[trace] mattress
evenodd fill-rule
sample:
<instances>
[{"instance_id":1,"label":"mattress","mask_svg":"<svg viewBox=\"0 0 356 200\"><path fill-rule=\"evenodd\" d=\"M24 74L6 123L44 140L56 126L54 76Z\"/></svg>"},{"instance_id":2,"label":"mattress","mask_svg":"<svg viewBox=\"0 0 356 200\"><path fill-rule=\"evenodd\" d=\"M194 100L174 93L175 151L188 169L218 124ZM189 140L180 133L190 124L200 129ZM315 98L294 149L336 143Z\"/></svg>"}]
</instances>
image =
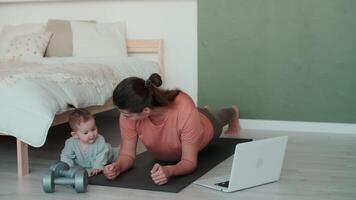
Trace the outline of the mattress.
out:
<instances>
[{"instance_id":1,"label":"mattress","mask_svg":"<svg viewBox=\"0 0 356 200\"><path fill-rule=\"evenodd\" d=\"M68 110L67 104L71 104L77 107L85 107L97 105L103 105L111 98L113 90L120 81L130 76L134 76L146 79L153 73L159 73L159 68L158 63L137 58L130 57L124 58L101 57L95 58L72 58L50 58L30 59L19 61L14 61L0 62L0 133L10 135L34 147L40 147L45 143L48 131L52 123L55 116Z\"/></svg>"}]
</instances>

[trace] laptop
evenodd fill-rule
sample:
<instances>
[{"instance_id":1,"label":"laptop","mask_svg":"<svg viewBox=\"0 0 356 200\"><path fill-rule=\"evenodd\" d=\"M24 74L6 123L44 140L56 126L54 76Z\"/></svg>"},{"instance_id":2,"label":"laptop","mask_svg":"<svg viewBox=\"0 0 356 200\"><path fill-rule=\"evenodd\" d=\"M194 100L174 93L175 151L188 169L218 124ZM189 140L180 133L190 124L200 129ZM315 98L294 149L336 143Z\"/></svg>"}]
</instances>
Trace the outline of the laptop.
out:
<instances>
[{"instance_id":1,"label":"laptop","mask_svg":"<svg viewBox=\"0 0 356 200\"><path fill-rule=\"evenodd\" d=\"M225 192L232 192L268 183L278 181L280 177L282 167L288 138L287 136L280 136L282 137L277 137L242 143L236 145L235 150L231 171L229 175L204 179L200 179L194 182L196 184Z\"/></svg>"}]
</instances>

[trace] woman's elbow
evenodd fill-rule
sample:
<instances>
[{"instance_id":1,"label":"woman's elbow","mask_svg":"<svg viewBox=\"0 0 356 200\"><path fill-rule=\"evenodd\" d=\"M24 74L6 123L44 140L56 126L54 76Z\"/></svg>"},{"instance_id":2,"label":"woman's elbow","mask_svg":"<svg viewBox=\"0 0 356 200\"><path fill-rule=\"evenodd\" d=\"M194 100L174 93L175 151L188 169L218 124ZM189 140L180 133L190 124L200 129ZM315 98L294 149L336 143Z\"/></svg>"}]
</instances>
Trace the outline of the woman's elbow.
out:
<instances>
[{"instance_id":1,"label":"woman's elbow","mask_svg":"<svg viewBox=\"0 0 356 200\"><path fill-rule=\"evenodd\" d=\"M191 172L195 171L198 166L198 165L197 161L185 160L184 160L186 163L188 171Z\"/></svg>"}]
</instances>

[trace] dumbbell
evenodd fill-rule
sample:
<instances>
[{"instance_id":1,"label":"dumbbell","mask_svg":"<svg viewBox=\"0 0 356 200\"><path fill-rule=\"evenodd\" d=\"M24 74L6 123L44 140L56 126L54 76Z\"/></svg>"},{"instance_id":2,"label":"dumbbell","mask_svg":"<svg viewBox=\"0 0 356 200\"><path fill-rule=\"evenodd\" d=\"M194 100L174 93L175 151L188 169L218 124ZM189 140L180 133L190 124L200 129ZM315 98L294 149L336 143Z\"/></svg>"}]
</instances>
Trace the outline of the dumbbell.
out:
<instances>
[{"instance_id":1,"label":"dumbbell","mask_svg":"<svg viewBox=\"0 0 356 200\"><path fill-rule=\"evenodd\" d=\"M55 179L57 177L61 177L74 178L76 173L84 168L77 166L70 168L68 164L64 162L57 162L51 166L49 170L54 172Z\"/></svg>"},{"instance_id":2,"label":"dumbbell","mask_svg":"<svg viewBox=\"0 0 356 200\"><path fill-rule=\"evenodd\" d=\"M88 183L88 174L86 170L80 167L76 167L70 168L69 167L66 163L62 162L58 162L50 167L51 168L47 171L43 177L43 188L44 192L48 193L52 193L55 189L55 185L72 185L75 189L77 193L82 193L86 192L87 187Z\"/></svg>"}]
</instances>

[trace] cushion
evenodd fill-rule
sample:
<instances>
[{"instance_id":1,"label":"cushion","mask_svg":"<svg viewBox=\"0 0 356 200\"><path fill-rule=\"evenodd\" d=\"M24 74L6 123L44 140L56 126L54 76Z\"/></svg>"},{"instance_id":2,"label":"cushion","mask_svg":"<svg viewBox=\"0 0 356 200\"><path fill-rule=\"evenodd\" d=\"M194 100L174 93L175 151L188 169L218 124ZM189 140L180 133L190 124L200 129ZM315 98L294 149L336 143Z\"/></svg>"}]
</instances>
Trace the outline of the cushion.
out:
<instances>
[{"instance_id":1,"label":"cushion","mask_svg":"<svg viewBox=\"0 0 356 200\"><path fill-rule=\"evenodd\" d=\"M100 23L95 24L86 22L72 21L71 25L73 36L73 57L96 57L100 56L127 57L126 38L126 26L125 22L104 23L98 24Z\"/></svg>"},{"instance_id":2,"label":"cushion","mask_svg":"<svg viewBox=\"0 0 356 200\"><path fill-rule=\"evenodd\" d=\"M71 57L73 53L73 49L72 32L70 22L69 20L49 19L47 24L46 31L51 32L54 34L51 38L45 54L46 57ZM86 22L91 23L96 23L96 21L92 20L88 21L84 21Z\"/></svg>"},{"instance_id":3,"label":"cushion","mask_svg":"<svg viewBox=\"0 0 356 200\"><path fill-rule=\"evenodd\" d=\"M18 59L32 57L43 57L44 54L51 36L52 36L52 32L45 32L43 33L36 33L24 35L17 36L12 39L8 47L4 56L5 59Z\"/></svg>"},{"instance_id":4,"label":"cushion","mask_svg":"<svg viewBox=\"0 0 356 200\"><path fill-rule=\"evenodd\" d=\"M47 57L71 57L72 55L72 35L70 23L68 20L54 20L50 19L48 22L47 26L46 31L54 33L50 41L49 42L45 55Z\"/></svg>"},{"instance_id":5,"label":"cushion","mask_svg":"<svg viewBox=\"0 0 356 200\"><path fill-rule=\"evenodd\" d=\"M35 33L41 33L45 32L45 27L47 27L43 24L21 24L19 25L4 25L1 32L0 33L0 59L4 57L9 46L11 41L17 36Z\"/></svg>"}]
</instances>

